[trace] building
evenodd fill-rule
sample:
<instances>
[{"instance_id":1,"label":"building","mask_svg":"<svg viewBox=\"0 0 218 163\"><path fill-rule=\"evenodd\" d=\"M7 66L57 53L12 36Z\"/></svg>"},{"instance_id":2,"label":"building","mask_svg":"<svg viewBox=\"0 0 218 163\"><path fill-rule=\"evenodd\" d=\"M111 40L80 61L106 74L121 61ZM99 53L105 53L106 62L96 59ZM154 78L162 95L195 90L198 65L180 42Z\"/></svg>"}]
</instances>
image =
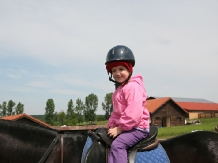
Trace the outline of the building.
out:
<instances>
[{"instance_id":1,"label":"building","mask_svg":"<svg viewBox=\"0 0 218 163\"><path fill-rule=\"evenodd\" d=\"M218 117L218 104L211 101L209 101L205 99L191 98L187 98L171 97L171 99L175 102L184 110L188 113L188 118L191 119L208 118ZM153 99L160 99L164 97L149 97L148 100Z\"/></svg>"},{"instance_id":2,"label":"building","mask_svg":"<svg viewBox=\"0 0 218 163\"><path fill-rule=\"evenodd\" d=\"M188 118L188 112L177 104L174 100L169 97L159 98L156 99L156 98L151 97L147 99L146 107L150 113L150 124L153 125L160 127L164 127L177 126L185 125L185 119Z\"/></svg>"},{"instance_id":3,"label":"building","mask_svg":"<svg viewBox=\"0 0 218 163\"><path fill-rule=\"evenodd\" d=\"M178 105L184 109L189 113L189 119L207 118L209 118L218 117L218 104L216 103L210 103L194 102L177 102Z\"/></svg>"},{"instance_id":4,"label":"building","mask_svg":"<svg viewBox=\"0 0 218 163\"><path fill-rule=\"evenodd\" d=\"M5 116L1 118L0 119L3 120L8 120L21 122L29 124L36 126L42 126L51 128L49 127L52 127L48 124L42 121L31 116L24 113L22 114L13 115L9 116Z\"/></svg>"}]
</instances>

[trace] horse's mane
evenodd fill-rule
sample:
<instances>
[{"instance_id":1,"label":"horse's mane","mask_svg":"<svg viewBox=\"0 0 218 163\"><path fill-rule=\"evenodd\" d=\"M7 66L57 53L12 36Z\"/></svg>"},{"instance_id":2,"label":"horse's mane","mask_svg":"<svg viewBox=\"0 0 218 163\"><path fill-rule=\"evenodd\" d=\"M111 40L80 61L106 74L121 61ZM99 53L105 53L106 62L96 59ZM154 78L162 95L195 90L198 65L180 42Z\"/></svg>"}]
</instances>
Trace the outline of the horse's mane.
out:
<instances>
[{"instance_id":1,"label":"horse's mane","mask_svg":"<svg viewBox=\"0 0 218 163\"><path fill-rule=\"evenodd\" d=\"M39 161L48 149L50 145L54 142L54 139L59 138L55 146L49 156L47 162L56 163L60 161L61 141L60 137L63 137L64 147L64 157L68 159L68 162L80 162L82 151L86 141L87 137L87 130L58 130L47 127L41 126L37 126L29 124L22 122L14 121L0 120L0 162L17 162L27 163L32 162L34 163Z\"/></svg>"},{"instance_id":2,"label":"horse's mane","mask_svg":"<svg viewBox=\"0 0 218 163\"><path fill-rule=\"evenodd\" d=\"M1 134L6 134L12 136L14 136L18 138L23 139L32 135L34 135L34 137L38 135L42 136L44 135L46 136L53 137L57 134L57 130L52 129L47 127L41 126L36 126L22 122L16 121L0 120L0 126Z\"/></svg>"},{"instance_id":3,"label":"horse's mane","mask_svg":"<svg viewBox=\"0 0 218 163\"><path fill-rule=\"evenodd\" d=\"M0 158L5 158L5 160L9 160L9 158L15 160L19 160L21 155L27 160L33 158L37 158L37 160L41 158L43 153L41 152L45 151L56 136L57 135L57 131L49 128L39 126L35 126L22 122L14 121L0 120L0 151ZM11 153L13 153L13 157L11 155Z\"/></svg>"}]
</instances>

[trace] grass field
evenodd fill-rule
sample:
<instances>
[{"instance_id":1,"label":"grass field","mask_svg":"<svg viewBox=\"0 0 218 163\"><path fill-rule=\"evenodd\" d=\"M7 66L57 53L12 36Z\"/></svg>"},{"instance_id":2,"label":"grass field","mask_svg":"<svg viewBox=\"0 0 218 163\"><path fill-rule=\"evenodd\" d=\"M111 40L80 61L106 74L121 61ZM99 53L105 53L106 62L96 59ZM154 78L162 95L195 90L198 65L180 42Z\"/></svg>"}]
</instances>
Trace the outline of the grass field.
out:
<instances>
[{"instance_id":1,"label":"grass field","mask_svg":"<svg viewBox=\"0 0 218 163\"><path fill-rule=\"evenodd\" d=\"M199 130L208 131L215 131L215 126L218 125L218 118L208 118L204 119L200 119L201 123L202 124L196 124L180 126L169 127L159 128L158 131L158 139L165 139L176 136L192 132L193 131ZM100 122L95 122L96 124L101 125L106 125L107 123L107 121L98 121Z\"/></svg>"},{"instance_id":2,"label":"grass field","mask_svg":"<svg viewBox=\"0 0 218 163\"><path fill-rule=\"evenodd\" d=\"M158 133L158 138L160 139L164 139L180 135L192 132L193 131L199 130L208 131L215 131L215 126L218 125L218 118L208 118L206 119L200 119L201 123L202 124L196 124L180 126L171 127L159 128Z\"/></svg>"}]
</instances>

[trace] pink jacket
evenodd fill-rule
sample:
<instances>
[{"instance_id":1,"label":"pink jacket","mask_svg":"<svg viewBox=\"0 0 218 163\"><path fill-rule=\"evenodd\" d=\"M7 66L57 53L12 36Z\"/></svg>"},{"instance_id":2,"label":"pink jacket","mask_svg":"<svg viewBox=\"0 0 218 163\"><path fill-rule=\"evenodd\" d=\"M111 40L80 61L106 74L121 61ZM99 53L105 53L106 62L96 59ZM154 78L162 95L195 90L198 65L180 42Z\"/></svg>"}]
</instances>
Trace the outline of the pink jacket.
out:
<instances>
[{"instance_id":1,"label":"pink jacket","mask_svg":"<svg viewBox=\"0 0 218 163\"><path fill-rule=\"evenodd\" d=\"M126 130L130 130L135 127L136 128L145 129L149 129L149 119L150 115L148 111L145 107L146 101L147 96L146 91L143 85L143 79L141 75L138 75L131 77L130 81L125 85L123 86L119 86L113 94L112 96L113 106L113 110L109 119L108 123L108 127L115 127L119 126L123 131Z\"/></svg>"}]
</instances>

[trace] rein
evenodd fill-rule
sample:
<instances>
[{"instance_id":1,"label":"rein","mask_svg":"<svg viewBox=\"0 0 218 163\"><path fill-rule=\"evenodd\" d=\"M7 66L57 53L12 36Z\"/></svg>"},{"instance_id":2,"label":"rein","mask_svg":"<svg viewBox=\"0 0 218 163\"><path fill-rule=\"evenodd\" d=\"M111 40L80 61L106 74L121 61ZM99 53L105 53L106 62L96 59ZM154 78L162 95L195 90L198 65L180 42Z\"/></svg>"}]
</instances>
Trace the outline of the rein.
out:
<instances>
[{"instance_id":1,"label":"rein","mask_svg":"<svg viewBox=\"0 0 218 163\"><path fill-rule=\"evenodd\" d=\"M45 163L46 160L55 146L56 144L59 140L61 137L61 163L63 163L64 159L64 155L63 150L64 152L63 146L64 148L63 142L64 144L63 135L64 134L58 134L56 137L49 146L45 153L42 157L38 163Z\"/></svg>"}]
</instances>

